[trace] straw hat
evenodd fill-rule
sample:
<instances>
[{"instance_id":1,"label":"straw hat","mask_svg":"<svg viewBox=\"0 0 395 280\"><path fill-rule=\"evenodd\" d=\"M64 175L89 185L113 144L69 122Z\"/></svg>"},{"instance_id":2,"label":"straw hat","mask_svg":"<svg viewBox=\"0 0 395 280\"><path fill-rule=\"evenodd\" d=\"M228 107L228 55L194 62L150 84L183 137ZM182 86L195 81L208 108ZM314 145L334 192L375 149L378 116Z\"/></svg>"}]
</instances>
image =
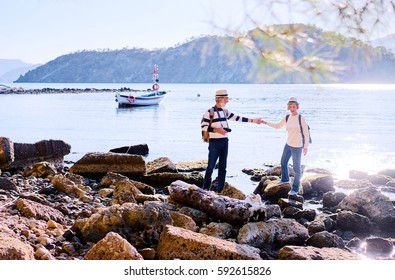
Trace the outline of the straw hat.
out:
<instances>
[{"instance_id":1,"label":"straw hat","mask_svg":"<svg viewBox=\"0 0 395 280\"><path fill-rule=\"evenodd\" d=\"M288 102L288 106L290 104L295 104L299 105L299 104L296 98L292 97L291 97Z\"/></svg>"},{"instance_id":2,"label":"straw hat","mask_svg":"<svg viewBox=\"0 0 395 280\"><path fill-rule=\"evenodd\" d=\"M228 97L228 95L227 90L217 90L215 93L215 97L217 98Z\"/></svg>"}]
</instances>

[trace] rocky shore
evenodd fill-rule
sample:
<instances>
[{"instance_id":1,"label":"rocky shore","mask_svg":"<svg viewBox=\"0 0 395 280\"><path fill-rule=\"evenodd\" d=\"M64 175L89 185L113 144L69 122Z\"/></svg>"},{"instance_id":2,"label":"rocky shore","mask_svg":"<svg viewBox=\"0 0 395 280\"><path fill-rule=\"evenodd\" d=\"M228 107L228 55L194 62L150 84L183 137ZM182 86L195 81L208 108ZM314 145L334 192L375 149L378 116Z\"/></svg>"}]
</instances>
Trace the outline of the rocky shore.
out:
<instances>
[{"instance_id":1,"label":"rocky shore","mask_svg":"<svg viewBox=\"0 0 395 280\"><path fill-rule=\"evenodd\" d=\"M316 260L394 259L395 221L394 202L385 193L395 192L395 169L384 170L378 174L350 171L350 179L338 181L326 169L306 170L302 184L304 193L288 198L289 184L277 185L281 169L276 165L263 169L243 169L258 185L252 194L244 194L235 187L227 184L221 194L201 189L206 161L174 163L166 156L146 163L144 156L150 151L145 144L128 147L121 147L105 153L92 152L85 155L78 161L65 166L62 157L70 152L70 146L60 140L44 140L34 144L14 143L9 139L0 137L0 260L170 260L174 259L197 260L256 260L260 259L281 260L291 259ZM338 190L347 188L347 193Z\"/></svg>"}]
</instances>

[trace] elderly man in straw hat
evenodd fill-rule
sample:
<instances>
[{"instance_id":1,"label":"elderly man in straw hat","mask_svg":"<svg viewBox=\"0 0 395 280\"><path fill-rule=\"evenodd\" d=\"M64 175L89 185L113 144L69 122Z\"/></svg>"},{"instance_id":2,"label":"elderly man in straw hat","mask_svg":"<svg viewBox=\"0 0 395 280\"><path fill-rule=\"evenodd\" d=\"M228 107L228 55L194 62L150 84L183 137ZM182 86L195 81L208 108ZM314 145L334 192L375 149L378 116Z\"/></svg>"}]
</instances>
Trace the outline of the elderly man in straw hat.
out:
<instances>
[{"instance_id":1,"label":"elderly man in straw hat","mask_svg":"<svg viewBox=\"0 0 395 280\"><path fill-rule=\"evenodd\" d=\"M216 90L215 97L216 104L204 113L201 123L201 131L209 131L208 160L208 165L205 174L203 189L210 190L212 181L212 174L218 159L219 159L218 166L218 183L215 191L219 193L223 190L225 182L226 174L228 151L228 134L231 130L228 124L228 120L243 122L247 122L259 124L263 122L260 118L253 119L236 115L225 108L225 107L228 102L228 95L227 90ZM211 116L211 122L210 119L210 114Z\"/></svg>"}]
</instances>

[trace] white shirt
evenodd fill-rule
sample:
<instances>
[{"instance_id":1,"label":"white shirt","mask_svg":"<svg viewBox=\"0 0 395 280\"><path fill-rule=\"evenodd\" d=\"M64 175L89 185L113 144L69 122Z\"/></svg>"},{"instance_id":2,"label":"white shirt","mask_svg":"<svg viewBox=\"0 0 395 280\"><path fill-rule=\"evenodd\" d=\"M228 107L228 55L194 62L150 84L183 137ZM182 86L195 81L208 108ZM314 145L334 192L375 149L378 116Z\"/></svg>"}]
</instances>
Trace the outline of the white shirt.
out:
<instances>
[{"instance_id":1,"label":"white shirt","mask_svg":"<svg viewBox=\"0 0 395 280\"><path fill-rule=\"evenodd\" d=\"M274 128L278 129L284 126L285 125L288 133L287 144L292 147L302 147L307 148L309 144L309 133L307 124L305 119L302 115L301 117L301 121L304 137L305 135L305 142L303 147L303 142L302 135L299 122L299 114L298 114L294 116L290 114L287 122L285 115L284 117L280 122L276 123L267 122L267 125Z\"/></svg>"}]
</instances>

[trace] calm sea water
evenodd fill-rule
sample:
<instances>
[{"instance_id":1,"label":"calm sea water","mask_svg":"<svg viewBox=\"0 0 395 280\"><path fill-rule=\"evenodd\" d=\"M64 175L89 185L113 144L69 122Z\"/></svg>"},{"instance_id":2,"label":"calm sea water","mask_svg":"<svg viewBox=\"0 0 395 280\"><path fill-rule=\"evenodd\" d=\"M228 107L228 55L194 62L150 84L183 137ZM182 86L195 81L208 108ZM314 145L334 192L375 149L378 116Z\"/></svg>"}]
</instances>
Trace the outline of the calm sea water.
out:
<instances>
[{"instance_id":1,"label":"calm sea water","mask_svg":"<svg viewBox=\"0 0 395 280\"><path fill-rule=\"evenodd\" d=\"M306 118L310 126L313 140L308 155L302 158L302 163L308 168L324 168L334 173L337 179L348 178L349 170L359 170L374 173L386 168L395 168L395 116L393 107L395 103L395 85L269 85L255 84L251 85L237 84L162 84L161 89L171 91L159 106L119 109L113 93L49 94L31 95L0 95L0 136L7 137L16 142L32 143L46 139L58 139L63 140L72 146L72 153L66 156L65 160L77 161L87 152L106 152L113 148L144 143L148 144L150 153L145 159L149 161L162 156L169 157L174 163L207 159L207 144L201 141L200 120L204 111L214 104L214 92L218 89L227 89L231 99L226 108L239 115L253 118L260 117L272 122L278 121L287 113L286 104L290 96L297 97L301 105L300 111ZM276 130L266 126L247 123L230 122L231 129L227 181L231 183L247 194L252 192L256 184L246 175L241 172L242 168L265 168L264 163L278 163L286 140L285 128ZM137 89L149 88L150 84L7 84L14 87L33 88L119 88L124 86Z\"/></svg>"}]
</instances>

